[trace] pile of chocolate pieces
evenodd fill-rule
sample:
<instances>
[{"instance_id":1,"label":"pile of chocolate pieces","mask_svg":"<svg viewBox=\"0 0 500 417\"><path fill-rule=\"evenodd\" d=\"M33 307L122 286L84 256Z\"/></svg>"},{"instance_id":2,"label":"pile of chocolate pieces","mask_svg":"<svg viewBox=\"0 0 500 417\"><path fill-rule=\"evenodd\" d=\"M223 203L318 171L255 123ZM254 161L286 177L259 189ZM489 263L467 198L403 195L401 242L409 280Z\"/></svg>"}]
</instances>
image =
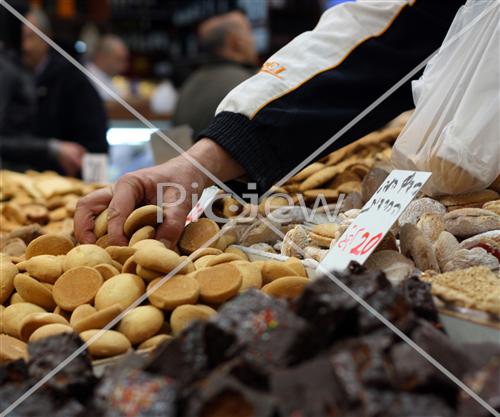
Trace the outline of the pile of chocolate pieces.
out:
<instances>
[{"instance_id":1,"label":"pile of chocolate pieces","mask_svg":"<svg viewBox=\"0 0 500 417\"><path fill-rule=\"evenodd\" d=\"M147 362L132 355L98 379L94 377L89 357L84 351L12 412L9 416L100 417L171 417L175 416L232 417L385 417L427 416L454 417L489 416L488 412L335 284L325 277L311 283L300 297L290 304L269 297L261 292L250 290L225 305L212 321L194 323L176 339L160 348L156 356ZM381 272L369 272L353 264L349 273L339 279L407 335L457 377L461 379L496 410L500 410L500 348L492 345L454 345L440 328L437 312L427 284L412 277L394 288ZM77 335L62 334L29 345L30 361L12 363L0 369L0 410L3 410L74 351L83 344Z\"/></svg>"}]
</instances>

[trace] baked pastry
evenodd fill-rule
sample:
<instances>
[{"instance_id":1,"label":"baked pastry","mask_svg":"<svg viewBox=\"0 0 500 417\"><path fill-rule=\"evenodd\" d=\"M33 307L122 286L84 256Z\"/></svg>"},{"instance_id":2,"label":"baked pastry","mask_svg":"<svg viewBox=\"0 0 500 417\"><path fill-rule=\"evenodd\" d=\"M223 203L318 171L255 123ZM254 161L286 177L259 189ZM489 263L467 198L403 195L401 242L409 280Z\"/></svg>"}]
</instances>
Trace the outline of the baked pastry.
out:
<instances>
[{"instance_id":1,"label":"baked pastry","mask_svg":"<svg viewBox=\"0 0 500 417\"><path fill-rule=\"evenodd\" d=\"M286 276L295 276L297 275L295 271L291 266L286 264L286 263L274 260L267 260L259 264L255 262L253 264L261 265L260 266L264 286L276 279Z\"/></svg>"},{"instance_id":2,"label":"baked pastry","mask_svg":"<svg viewBox=\"0 0 500 417\"><path fill-rule=\"evenodd\" d=\"M104 263L111 264L112 258L106 250L96 245L88 244L82 244L71 249L66 255L63 262L63 270L66 271L76 267L86 266L91 267Z\"/></svg>"},{"instance_id":3,"label":"baked pastry","mask_svg":"<svg viewBox=\"0 0 500 417\"><path fill-rule=\"evenodd\" d=\"M475 266L485 266L492 270L498 270L499 266L499 260L494 256L490 254L484 249L481 247L476 247L472 249L461 249L457 250L445 265L442 272L448 272L461 269L466 269Z\"/></svg>"},{"instance_id":4,"label":"baked pastry","mask_svg":"<svg viewBox=\"0 0 500 417\"><path fill-rule=\"evenodd\" d=\"M446 214L446 207L441 203L433 199L425 197L412 201L401 215L398 220L398 224L401 226L407 223L416 224L420 218L423 214L427 213Z\"/></svg>"},{"instance_id":5,"label":"baked pastry","mask_svg":"<svg viewBox=\"0 0 500 417\"><path fill-rule=\"evenodd\" d=\"M67 311L74 311L79 305L92 303L103 283L103 279L99 272L93 268L86 266L80 266L67 270L56 282L53 289L53 297L58 306Z\"/></svg>"},{"instance_id":6,"label":"baked pastry","mask_svg":"<svg viewBox=\"0 0 500 417\"><path fill-rule=\"evenodd\" d=\"M31 241L26 248L26 260L38 255L66 255L74 246L72 240L68 237L62 234L45 234Z\"/></svg>"},{"instance_id":7,"label":"baked pastry","mask_svg":"<svg viewBox=\"0 0 500 417\"><path fill-rule=\"evenodd\" d=\"M53 298L52 293L47 287L35 279L26 274L20 274L15 275L14 282L14 286L19 295L26 301L42 307L48 310L52 310L56 305Z\"/></svg>"},{"instance_id":8,"label":"baked pastry","mask_svg":"<svg viewBox=\"0 0 500 417\"><path fill-rule=\"evenodd\" d=\"M130 238L129 242L129 246L133 246L138 242L142 240L149 239L153 239L155 236L156 231L155 230L153 226L151 226L147 225L135 231Z\"/></svg>"},{"instance_id":9,"label":"baked pastry","mask_svg":"<svg viewBox=\"0 0 500 417\"><path fill-rule=\"evenodd\" d=\"M500 199L496 200L495 200L484 203L484 204L482 207L483 209L491 211L499 215L500 215Z\"/></svg>"},{"instance_id":10,"label":"baked pastry","mask_svg":"<svg viewBox=\"0 0 500 417\"><path fill-rule=\"evenodd\" d=\"M47 255L37 255L39 256L34 256L27 260L17 264L18 269L22 271L27 271L29 275L43 282L49 283L53 283L62 275L63 271L62 264L63 256Z\"/></svg>"},{"instance_id":11,"label":"baked pastry","mask_svg":"<svg viewBox=\"0 0 500 417\"><path fill-rule=\"evenodd\" d=\"M196 279L188 275L177 275L165 280L161 285L159 285L161 278L156 279L148 284L148 296L150 303L161 309L170 311L181 305L188 304L195 304L199 298L200 290L200 284Z\"/></svg>"},{"instance_id":12,"label":"baked pastry","mask_svg":"<svg viewBox=\"0 0 500 417\"><path fill-rule=\"evenodd\" d=\"M198 305L183 305L176 308L172 313L170 320L170 324L172 331L175 336L179 335L185 328L195 321L201 320L206 321L213 316L217 314L217 312L209 306L197 304Z\"/></svg>"},{"instance_id":13,"label":"baked pastry","mask_svg":"<svg viewBox=\"0 0 500 417\"><path fill-rule=\"evenodd\" d=\"M140 344L137 348L137 350L144 350L155 349L160 345L166 343L167 343L173 339L173 336L165 334L159 334L157 335L152 337L146 340Z\"/></svg>"},{"instance_id":14,"label":"baked pastry","mask_svg":"<svg viewBox=\"0 0 500 417\"><path fill-rule=\"evenodd\" d=\"M500 229L500 215L487 210L475 208L468 208L464 209L458 209L446 214L444 218L446 230L458 237L465 238L486 232Z\"/></svg>"},{"instance_id":15,"label":"baked pastry","mask_svg":"<svg viewBox=\"0 0 500 417\"><path fill-rule=\"evenodd\" d=\"M58 334L65 333L72 333L73 329L67 324L57 323L47 324L42 326L38 328L30 335L29 340L30 343L38 341Z\"/></svg>"},{"instance_id":16,"label":"baked pastry","mask_svg":"<svg viewBox=\"0 0 500 417\"><path fill-rule=\"evenodd\" d=\"M487 202L500 198L500 195L496 191L487 189L486 190L476 191L463 194L455 195L446 195L437 199L450 210L460 208L479 208Z\"/></svg>"},{"instance_id":17,"label":"baked pastry","mask_svg":"<svg viewBox=\"0 0 500 417\"><path fill-rule=\"evenodd\" d=\"M436 257L440 270L443 270L446 264L451 260L454 255L460 248L458 240L450 233L446 231L442 231L437 239L433 245L435 251Z\"/></svg>"},{"instance_id":18,"label":"baked pastry","mask_svg":"<svg viewBox=\"0 0 500 417\"><path fill-rule=\"evenodd\" d=\"M204 262L204 267L208 267L226 263L239 260L241 259L239 255L227 253L222 253L222 254L211 257L205 264Z\"/></svg>"},{"instance_id":19,"label":"baked pastry","mask_svg":"<svg viewBox=\"0 0 500 417\"><path fill-rule=\"evenodd\" d=\"M92 305L88 304L83 304L74 309L71 314L69 322L72 327L78 322L84 319L93 314L97 311Z\"/></svg>"},{"instance_id":20,"label":"baked pastry","mask_svg":"<svg viewBox=\"0 0 500 417\"><path fill-rule=\"evenodd\" d=\"M15 361L19 359L28 360L28 356L27 345L22 341L14 337L10 336L6 334L0 334L0 364Z\"/></svg>"},{"instance_id":21,"label":"baked pastry","mask_svg":"<svg viewBox=\"0 0 500 417\"><path fill-rule=\"evenodd\" d=\"M382 250L373 253L364 264L367 269L372 270L380 270L384 272L388 280L394 285L398 285L405 279L409 277L415 268L415 264L408 258L395 250Z\"/></svg>"},{"instance_id":22,"label":"baked pastry","mask_svg":"<svg viewBox=\"0 0 500 417\"><path fill-rule=\"evenodd\" d=\"M124 232L126 236L130 238L136 231L145 226L156 226L158 223L158 218L162 218L163 212L162 214L161 208L155 205L147 205L136 209L128 216L124 224Z\"/></svg>"},{"instance_id":23,"label":"baked pastry","mask_svg":"<svg viewBox=\"0 0 500 417\"><path fill-rule=\"evenodd\" d=\"M107 233L108 219L108 210L107 208L99 214L96 218L94 222L94 233L97 239L103 236Z\"/></svg>"},{"instance_id":24,"label":"baked pastry","mask_svg":"<svg viewBox=\"0 0 500 417\"><path fill-rule=\"evenodd\" d=\"M139 344L154 336L161 328L164 322L164 319L162 311L151 305L147 305L137 307L129 311L121 320L117 328L118 331L126 336L133 345Z\"/></svg>"},{"instance_id":25,"label":"baked pastry","mask_svg":"<svg viewBox=\"0 0 500 417\"><path fill-rule=\"evenodd\" d=\"M308 233L304 227L299 224L292 229L287 232L284 237L281 249L281 254L287 256L303 257L303 252L304 248L310 245L311 239Z\"/></svg>"},{"instance_id":26,"label":"baked pastry","mask_svg":"<svg viewBox=\"0 0 500 417\"><path fill-rule=\"evenodd\" d=\"M250 262L241 260L236 261L230 262L240 271L242 278L242 283L239 292L241 293L251 288L255 288L260 289L262 286L262 274L260 268L254 265Z\"/></svg>"},{"instance_id":27,"label":"baked pastry","mask_svg":"<svg viewBox=\"0 0 500 417\"><path fill-rule=\"evenodd\" d=\"M125 309L145 293L145 285L142 279L136 275L127 273L122 273L111 278L104 282L97 292L94 305L98 311L118 303L122 309Z\"/></svg>"},{"instance_id":28,"label":"baked pastry","mask_svg":"<svg viewBox=\"0 0 500 417\"><path fill-rule=\"evenodd\" d=\"M124 309L118 304L113 304L98 311L96 310L92 313L85 316L76 321L72 326L75 332L80 333L87 330L94 329L100 329L106 326L110 322L120 315Z\"/></svg>"},{"instance_id":29,"label":"baked pastry","mask_svg":"<svg viewBox=\"0 0 500 417\"><path fill-rule=\"evenodd\" d=\"M242 284L242 275L238 268L231 264L227 263L205 268L204 268L195 272L194 277L198 282L200 286L200 299L205 302L212 304L220 304L237 295Z\"/></svg>"},{"instance_id":30,"label":"baked pastry","mask_svg":"<svg viewBox=\"0 0 500 417\"><path fill-rule=\"evenodd\" d=\"M489 268L482 266L477 266L462 270L458 270L424 278L426 280L432 283L432 293L437 296L457 306L477 309L492 313L500 316L500 303L497 302L500 298L500 284L498 278Z\"/></svg>"},{"instance_id":31,"label":"baked pastry","mask_svg":"<svg viewBox=\"0 0 500 417\"><path fill-rule=\"evenodd\" d=\"M440 213L424 213L420 218L417 223L417 227L421 230L423 235L430 241L433 242L437 240L441 232L445 231L444 215Z\"/></svg>"},{"instance_id":32,"label":"baked pastry","mask_svg":"<svg viewBox=\"0 0 500 417\"><path fill-rule=\"evenodd\" d=\"M41 327L49 324L53 324L57 323L65 325L69 325L68 321L63 317L59 315L52 313L32 313L23 319L20 329L20 338L27 343L31 336L37 329Z\"/></svg>"},{"instance_id":33,"label":"baked pastry","mask_svg":"<svg viewBox=\"0 0 500 417\"><path fill-rule=\"evenodd\" d=\"M112 259L122 264L130 257L134 255L137 250L136 248L125 246L107 246L105 249L110 255Z\"/></svg>"},{"instance_id":34,"label":"baked pastry","mask_svg":"<svg viewBox=\"0 0 500 417\"><path fill-rule=\"evenodd\" d=\"M20 332L22 323L24 319L33 313L45 313L46 311L42 308L34 304L26 302L21 302L12 304L5 308L5 309L2 313L3 328L3 332L11 336L15 337L19 339L21 337Z\"/></svg>"},{"instance_id":35,"label":"baked pastry","mask_svg":"<svg viewBox=\"0 0 500 417\"><path fill-rule=\"evenodd\" d=\"M0 260L0 304L3 304L11 295L14 289L14 278L19 272L17 267L9 259L2 257Z\"/></svg>"},{"instance_id":36,"label":"baked pastry","mask_svg":"<svg viewBox=\"0 0 500 417\"><path fill-rule=\"evenodd\" d=\"M430 270L439 271L440 270L432 244L424 237L422 233L417 227L417 226L411 223L406 223L401 227L400 234L400 240L401 252L403 255L408 256L415 262L416 267L422 271Z\"/></svg>"},{"instance_id":37,"label":"baked pastry","mask_svg":"<svg viewBox=\"0 0 500 417\"><path fill-rule=\"evenodd\" d=\"M91 330L87 330L81 333L80 336L84 342L88 343L88 349L93 358L101 358L110 357L125 353L132 347L128 339L122 334L113 330L97 330L93 329Z\"/></svg>"},{"instance_id":38,"label":"baked pastry","mask_svg":"<svg viewBox=\"0 0 500 417\"><path fill-rule=\"evenodd\" d=\"M123 266L119 265L117 266L120 266L119 270L116 266L109 264L102 263L104 264L99 264L94 266L93 268L97 270L101 275L102 276L104 281L105 281L114 276L119 274Z\"/></svg>"},{"instance_id":39,"label":"baked pastry","mask_svg":"<svg viewBox=\"0 0 500 417\"><path fill-rule=\"evenodd\" d=\"M289 180L296 182L302 181L319 171L323 169L325 166L323 163L319 162L314 162L300 171Z\"/></svg>"},{"instance_id":40,"label":"baked pastry","mask_svg":"<svg viewBox=\"0 0 500 417\"><path fill-rule=\"evenodd\" d=\"M189 224L185 229L179 241L179 246L182 252L189 255L203 246L213 246L215 243L208 245L209 240L214 238L220 230L219 226L214 221L204 218L202 218L197 221Z\"/></svg>"},{"instance_id":41,"label":"baked pastry","mask_svg":"<svg viewBox=\"0 0 500 417\"><path fill-rule=\"evenodd\" d=\"M292 300L301 294L306 286L309 282L308 278L293 276L288 277L282 277L277 279L262 287L262 291L267 294L273 296L277 298L283 298L287 299Z\"/></svg>"}]
</instances>

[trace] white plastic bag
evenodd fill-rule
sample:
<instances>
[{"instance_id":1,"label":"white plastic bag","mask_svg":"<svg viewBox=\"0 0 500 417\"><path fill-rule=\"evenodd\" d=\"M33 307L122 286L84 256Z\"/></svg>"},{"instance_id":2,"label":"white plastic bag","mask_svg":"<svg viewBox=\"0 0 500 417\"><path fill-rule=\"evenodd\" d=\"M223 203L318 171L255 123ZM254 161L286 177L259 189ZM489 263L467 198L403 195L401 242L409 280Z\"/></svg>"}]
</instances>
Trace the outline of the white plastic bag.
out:
<instances>
[{"instance_id":1,"label":"white plastic bag","mask_svg":"<svg viewBox=\"0 0 500 417\"><path fill-rule=\"evenodd\" d=\"M500 1L469 1L459 11L439 51L429 62L421 78L412 84L416 109L394 145L392 159L396 168L429 171L433 174L424 191L430 195L455 194L483 189L490 185L500 173Z\"/></svg>"}]
</instances>

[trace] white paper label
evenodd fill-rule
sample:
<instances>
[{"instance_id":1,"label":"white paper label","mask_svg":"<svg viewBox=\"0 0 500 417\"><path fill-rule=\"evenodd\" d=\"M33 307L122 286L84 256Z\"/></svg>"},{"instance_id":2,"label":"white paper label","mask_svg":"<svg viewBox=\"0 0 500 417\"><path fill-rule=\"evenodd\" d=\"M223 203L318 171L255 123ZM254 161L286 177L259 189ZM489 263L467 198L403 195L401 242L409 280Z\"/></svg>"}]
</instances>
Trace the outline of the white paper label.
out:
<instances>
[{"instance_id":1,"label":"white paper label","mask_svg":"<svg viewBox=\"0 0 500 417\"><path fill-rule=\"evenodd\" d=\"M349 227L334 245L318 267L319 271L345 271L350 262L354 261L363 264L389 231L395 222L432 174L428 172L393 170L372 197L365 205Z\"/></svg>"},{"instance_id":2,"label":"white paper label","mask_svg":"<svg viewBox=\"0 0 500 417\"><path fill-rule=\"evenodd\" d=\"M192 222L198 220L205 210L214 200L217 195L221 190L217 186L212 186L203 190L201 197L193 207L186 219L185 226Z\"/></svg>"},{"instance_id":3,"label":"white paper label","mask_svg":"<svg viewBox=\"0 0 500 417\"><path fill-rule=\"evenodd\" d=\"M88 183L108 183L108 158L107 154L96 154L86 153L83 158L82 165L82 176L84 181Z\"/></svg>"}]
</instances>

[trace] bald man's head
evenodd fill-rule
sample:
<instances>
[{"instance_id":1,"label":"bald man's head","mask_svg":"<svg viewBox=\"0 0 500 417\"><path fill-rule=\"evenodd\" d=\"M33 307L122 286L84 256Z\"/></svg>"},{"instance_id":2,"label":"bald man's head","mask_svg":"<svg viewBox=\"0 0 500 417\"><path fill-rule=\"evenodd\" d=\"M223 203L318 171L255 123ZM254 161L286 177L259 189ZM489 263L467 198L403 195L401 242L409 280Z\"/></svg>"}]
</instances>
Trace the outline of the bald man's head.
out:
<instances>
[{"instance_id":1,"label":"bald man's head","mask_svg":"<svg viewBox=\"0 0 500 417\"><path fill-rule=\"evenodd\" d=\"M214 56L246 64L257 65L257 53L250 23L244 14L238 11L234 11L208 19L200 24L199 29L199 36L200 42L205 51Z\"/></svg>"},{"instance_id":2,"label":"bald man's head","mask_svg":"<svg viewBox=\"0 0 500 417\"><path fill-rule=\"evenodd\" d=\"M95 52L93 58L93 63L105 73L112 77L123 73L128 69L129 52L128 48L124 42L119 37L112 35L103 35L96 46Z\"/></svg>"},{"instance_id":3,"label":"bald man's head","mask_svg":"<svg viewBox=\"0 0 500 417\"><path fill-rule=\"evenodd\" d=\"M22 47L23 61L30 69L35 70L46 58L49 52L49 45L27 26L23 24L22 33ZM27 20L47 35L51 37L51 29L50 22L46 14L40 8L32 8L26 16Z\"/></svg>"}]
</instances>

